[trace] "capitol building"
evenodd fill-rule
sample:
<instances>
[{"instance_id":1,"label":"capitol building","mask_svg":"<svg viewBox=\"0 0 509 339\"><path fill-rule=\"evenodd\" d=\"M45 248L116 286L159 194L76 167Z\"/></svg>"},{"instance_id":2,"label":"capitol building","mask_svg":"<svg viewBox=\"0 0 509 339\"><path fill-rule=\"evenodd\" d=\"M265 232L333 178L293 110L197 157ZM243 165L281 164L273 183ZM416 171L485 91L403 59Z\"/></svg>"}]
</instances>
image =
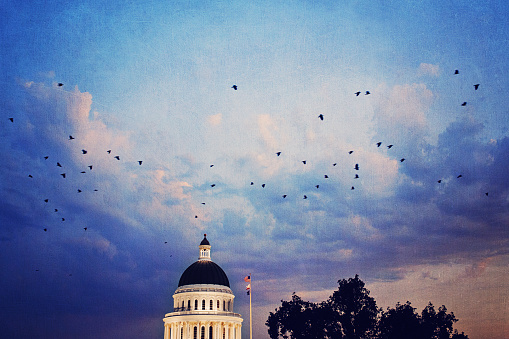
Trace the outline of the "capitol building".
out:
<instances>
[{"instance_id":1,"label":"capitol building","mask_svg":"<svg viewBox=\"0 0 509 339\"><path fill-rule=\"evenodd\" d=\"M243 320L240 314L233 312L234 299L235 297L230 287L229 281L227 276L220 266L211 260L210 252L211 246L205 235L199 246L199 259L188 267L182 274L173 297L173 312L166 314L164 319L164 339L241 339L241 329Z\"/></svg>"}]
</instances>

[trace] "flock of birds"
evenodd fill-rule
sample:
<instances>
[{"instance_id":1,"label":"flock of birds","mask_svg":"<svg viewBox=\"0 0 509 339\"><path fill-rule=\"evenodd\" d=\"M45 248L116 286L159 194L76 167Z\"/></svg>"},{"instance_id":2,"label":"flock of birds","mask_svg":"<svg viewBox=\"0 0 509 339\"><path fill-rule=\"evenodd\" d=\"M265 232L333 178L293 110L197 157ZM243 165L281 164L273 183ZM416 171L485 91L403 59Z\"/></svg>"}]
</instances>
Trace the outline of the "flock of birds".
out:
<instances>
[{"instance_id":1,"label":"flock of birds","mask_svg":"<svg viewBox=\"0 0 509 339\"><path fill-rule=\"evenodd\" d=\"M353 167L354 172L352 175L353 180L360 179L359 171L361 166L357 162ZM67 174L63 165L57 160L54 165L62 169L60 175L63 179L67 179ZM94 164L90 164L79 173L84 174L91 171L94 169ZM372 93L368 90L362 92L360 91L354 92L354 95L358 97L363 93L367 96ZM381 140L373 144L378 148L382 147L383 143ZM289 197L289 193L284 193L280 195L282 199L286 199ZM50 199L45 197L46 198L40 199L46 204L50 204ZM325 120L324 114L319 114L317 118L321 121ZM384 145L388 151L395 146L392 144ZM283 151L277 151L274 156L279 157L283 155ZM73 142L76 139L70 134L68 138L69 142ZM86 156L88 152L84 147L81 151L82 155ZM120 162L120 155L114 155L112 158ZM54 206L53 211L56 213L60 213L58 206ZM84 189L80 188L76 188L76 193L82 193ZM301 194L302 199L308 199L308 194ZM308 164L308 160L302 160L301 162L303 166ZM29 173L27 178L34 179L34 174ZM236 91L238 90L238 86L234 84L231 88ZM9 117L9 122L14 123L15 121L14 117ZM49 156L45 155L43 157L45 161L50 161ZM480 84L474 84L474 90L478 90ZM329 179L329 174L323 174L323 179ZM352 191L356 189L355 185L353 184L349 187ZM317 183L313 188L320 189L320 183ZM402 163L407 160L404 158L399 158L399 162ZM105 150L108 155L112 155L112 150ZM140 167L143 163L143 160L138 160L137 162ZM459 174L455 177L459 179L463 177L463 174ZM436 183L441 184L444 179L438 179ZM61 222L66 221L65 216L60 217ZM350 150L347 154L352 155L355 150ZM209 185L212 188L216 187L215 182ZM48 227L44 227L42 231L46 232L48 231ZM466 106L468 102L463 102L460 106ZM266 184L262 182L261 187L265 188ZM59 88L63 86L63 83L58 83ZM331 164L334 167L338 165L336 162ZM254 182L250 181L249 185L254 186ZM459 74L459 70L455 70L454 74ZM83 227L84 231L87 231L88 227ZM209 166L214 168L214 163ZM198 219L198 214L193 217ZM489 196L488 191L484 195ZM203 202L200 204L204 205L207 203ZM92 191L97 192L98 188Z\"/></svg>"}]
</instances>

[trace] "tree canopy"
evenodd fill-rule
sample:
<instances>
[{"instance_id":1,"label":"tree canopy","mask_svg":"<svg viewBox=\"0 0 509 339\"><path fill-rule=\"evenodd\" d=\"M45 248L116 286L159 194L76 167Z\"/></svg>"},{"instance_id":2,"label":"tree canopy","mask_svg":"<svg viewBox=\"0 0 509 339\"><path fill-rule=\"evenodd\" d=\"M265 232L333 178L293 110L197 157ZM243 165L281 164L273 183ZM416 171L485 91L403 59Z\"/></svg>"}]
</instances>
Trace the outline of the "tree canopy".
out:
<instances>
[{"instance_id":1,"label":"tree canopy","mask_svg":"<svg viewBox=\"0 0 509 339\"><path fill-rule=\"evenodd\" d=\"M299 339L303 338L320 339L328 338L349 339L468 339L468 336L453 329L453 324L458 321L452 312L447 314L447 308L443 305L436 310L431 301L419 315L408 300L405 304L397 303L395 307L385 310L377 308L376 301L371 297L362 280L357 275L353 278L338 280L338 289L325 301L315 303L303 300L294 293L290 301L281 300L282 304L275 312L271 312L266 322L270 338Z\"/></svg>"}]
</instances>

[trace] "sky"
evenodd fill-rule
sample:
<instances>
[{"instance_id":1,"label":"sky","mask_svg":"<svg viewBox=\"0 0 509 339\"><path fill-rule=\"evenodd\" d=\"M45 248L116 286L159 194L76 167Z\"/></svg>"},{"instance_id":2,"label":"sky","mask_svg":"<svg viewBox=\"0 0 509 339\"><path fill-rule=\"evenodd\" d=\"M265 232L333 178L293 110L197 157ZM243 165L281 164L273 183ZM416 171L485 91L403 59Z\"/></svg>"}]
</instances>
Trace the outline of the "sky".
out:
<instances>
[{"instance_id":1,"label":"sky","mask_svg":"<svg viewBox=\"0 0 509 339\"><path fill-rule=\"evenodd\" d=\"M205 233L212 246L211 257L227 273L235 298L234 310L244 316L243 338L249 338L249 302L243 278L252 273L253 338L268 338L265 322L269 314L294 292L307 301L325 301L337 287L337 280L360 276L378 305L385 309L410 300L419 313L429 303L443 305L459 319L454 327L473 338L509 338L509 153L508 104L509 4L504 1L211 1L34 1L1 1L0 33L0 239L0 323L6 338L163 338L163 316L173 310L172 297L183 270L198 259L198 246Z\"/></svg>"}]
</instances>

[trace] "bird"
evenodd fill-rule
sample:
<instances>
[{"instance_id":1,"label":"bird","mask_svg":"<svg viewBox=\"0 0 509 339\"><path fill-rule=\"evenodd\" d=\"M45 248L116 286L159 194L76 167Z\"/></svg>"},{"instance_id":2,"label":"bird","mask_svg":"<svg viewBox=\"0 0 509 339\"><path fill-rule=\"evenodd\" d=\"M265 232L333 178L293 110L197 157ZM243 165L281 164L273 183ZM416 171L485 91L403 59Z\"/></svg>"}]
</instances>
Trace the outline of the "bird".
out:
<instances>
[{"instance_id":1,"label":"bird","mask_svg":"<svg viewBox=\"0 0 509 339\"><path fill-rule=\"evenodd\" d=\"M58 83L58 86L61 87L63 86L63 83Z\"/></svg>"},{"instance_id":2,"label":"bird","mask_svg":"<svg viewBox=\"0 0 509 339\"><path fill-rule=\"evenodd\" d=\"M54 212L58 212L58 209L54 209Z\"/></svg>"},{"instance_id":3,"label":"bird","mask_svg":"<svg viewBox=\"0 0 509 339\"><path fill-rule=\"evenodd\" d=\"M142 165L143 161L139 160L141 161L138 161L139 165Z\"/></svg>"},{"instance_id":4,"label":"bird","mask_svg":"<svg viewBox=\"0 0 509 339\"><path fill-rule=\"evenodd\" d=\"M195 214L195 218L198 218L197 214L196 216Z\"/></svg>"},{"instance_id":5,"label":"bird","mask_svg":"<svg viewBox=\"0 0 509 339\"><path fill-rule=\"evenodd\" d=\"M47 230L47 228L42 229L46 232Z\"/></svg>"},{"instance_id":6,"label":"bird","mask_svg":"<svg viewBox=\"0 0 509 339\"><path fill-rule=\"evenodd\" d=\"M353 185L351 188L351 190L354 190L355 189Z\"/></svg>"},{"instance_id":7,"label":"bird","mask_svg":"<svg viewBox=\"0 0 509 339\"><path fill-rule=\"evenodd\" d=\"M355 151L352 150L347 153L350 154L351 154Z\"/></svg>"},{"instance_id":8,"label":"bird","mask_svg":"<svg viewBox=\"0 0 509 339\"><path fill-rule=\"evenodd\" d=\"M303 199L307 199L307 197L308 196L304 195Z\"/></svg>"},{"instance_id":9,"label":"bird","mask_svg":"<svg viewBox=\"0 0 509 339\"><path fill-rule=\"evenodd\" d=\"M81 189L77 189L77 192L80 193L83 191Z\"/></svg>"},{"instance_id":10,"label":"bird","mask_svg":"<svg viewBox=\"0 0 509 339\"><path fill-rule=\"evenodd\" d=\"M217 186L214 184L209 185L212 187L213 187Z\"/></svg>"},{"instance_id":11,"label":"bird","mask_svg":"<svg viewBox=\"0 0 509 339\"><path fill-rule=\"evenodd\" d=\"M286 198L288 196L285 194L281 197Z\"/></svg>"},{"instance_id":12,"label":"bird","mask_svg":"<svg viewBox=\"0 0 509 339\"><path fill-rule=\"evenodd\" d=\"M301 162L305 165L307 163L306 160L304 160Z\"/></svg>"},{"instance_id":13,"label":"bird","mask_svg":"<svg viewBox=\"0 0 509 339\"><path fill-rule=\"evenodd\" d=\"M49 199L45 199L44 202L48 203L49 201Z\"/></svg>"},{"instance_id":14,"label":"bird","mask_svg":"<svg viewBox=\"0 0 509 339\"><path fill-rule=\"evenodd\" d=\"M265 184L262 184L261 187L264 188L265 188Z\"/></svg>"},{"instance_id":15,"label":"bird","mask_svg":"<svg viewBox=\"0 0 509 339\"><path fill-rule=\"evenodd\" d=\"M115 159L120 160L120 157L118 155L114 157Z\"/></svg>"},{"instance_id":16,"label":"bird","mask_svg":"<svg viewBox=\"0 0 509 339\"><path fill-rule=\"evenodd\" d=\"M87 171L82 171L79 173L85 174L86 172Z\"/></svg>"},{"instance_id":17,"label":"bird","mask_svg":"<svg viewBox=\"0 0 509 339\"><path fill-rule=\"evenodd\" d=\"M107 153L110 154L111 154L111 150L108 150Z\"/></svg>"},{"instance_id":18,"label":"bird","mask_svg":"<svg viewBox=\"0 0 509 339\"><path fill-rule=\"evenodd\" d=\"M87 154L87 151L84 149L82 149L82 154Z\"/></svg>"},{"instance_id":19,"label":"bird","mask_svg":"<svg viewBox=\"0 0 509 339\"><path fill-rule=\"evenodd\" d=\"M29 178L33 178L33 177L30 173L28 176Z\"/></svg>"},{"instance_id":20,"label":"bird","mask_svg":"<svg viewBox=\"0 0 509 339\"><path fill-rule=\"evenodd\" d=\"M318 189L319 187L319 185L314 186Z\"/></svg>"},{"instance_id":21,"label":"bird","mask_svg":"<svg viewBox=\"0 0 509 339\"><path fill-rule=\"evenodd\" d=\"M207 203L203 202L200 204L204 205Z\"/></svg>"},{"instance_id":22,"label":"bird","mask_svg":"<svg viewBox=\"0 0 509 339\"><path fill-rule=\"evenodd\" d=\"M237 85L234 84L231 88L234 88L232 89L236 90L238 89Z\"/></svg>"},{"instance_id":23,"label":"bird","mask_svg":"<svg viewBox=\"0 0 509 339\"><path fill-rule=\"evenodd\" d=\"M10 118L8 119L12 122L14 122L14 118Z\"/></svg>"},{"instance_id":24,"label":"bird","mask_svg":"<svg viewBox=\"0 0 509 339\"><path fill-rule=\"evenodd\" d=\"M65 222L65 218L61 218L62 223L64 220Z\"/></svg>"},{"instance_id":25,"label":"bird","mask_svg":"<svg viewBox=\"0 0 509 339\"><path fill-rule=\"evenodd\" d=\"M361 92L359 91L354 93L356 96L359 96Z\"/></svg>"},{"instance_id":26,"label":"bird","mask_svg":"<svg viewBox=\"0 0 509 339\"><path fill-rule=\"evenodd\" d=\"M95 192L99 191L97 190L99 189L94 189Z\"/></svg>"},{"instance_id":27,"label":"bird","mask_svg":"<svg viewBox=\"0 0 509 339\"><path fill-rule=\"evenodd\" d=\"M163 243L167 244L169 242L166 241Z\"/></svg>"},{"instance_id":28,"label":"bird","mask_svg":"<svg viewBox=\"0 0 509 339\"><path fill-rule=\"evenodd\" d=\"M87 227L82 228L86 231L87 231Z\"/></svg>"},{"instance_id":29,"label":"bird","mask_svg":"<svg viewBox=\"0 0 509 339\"><path fill-rule=\"evenodd\" d=\"M254 182L251 182L250 185L254 185Z\"/></svg>"},{"instance_id":30,"label":"bird","mask_svg":"<svg viewBox=\"0 0 509 339\"><path fill-rule=\"evenodd\" d=\"M93 166L94 165L90 165L88 166L91 171L93 167Z\"/></svg>"},{"instance_id":31,"label":"bird","mask_svg":"<svg viewBox=\"0 0 509 339\"><path fill-rule=\"evenodd\" d=\"M321 114L317 117L321 118L319 119L323 121L324 119L324 118L323 114Z\"/></svg>"},{"instance_id":32,"label":"bird","mask_svg":"<svg viewBox=\"0 0 509 339\"><path fill-rule=\"evenodd\" d=\"M382 143L383 142L378 142L376 143L377 147L380 147Z\"/></svg>"},{"instance_id":33,"label":"bird","mask_svg":"<svg viewBox=\"0 0 509 339\"><path fill-rule=\"evenodd\" d=\"M209 166L210 168L214 167L214 164L212 164Z\"/></svg>"},{"instance_id":34,"label":"bird","mask_svg":"<svg viewBox=\"0 0 509 339\"><path fill-rule=\"evenodd\" d=\"M442 181L441 179L436 182L440 183L442 182Z\"/></svg>"},{"instance_id":35,"label":"bird","mask_svg":"<svg viewBox=\"0 0 509 339\"><path fill-rule=\"evenodd\" d=\"M276 152L277 157L278 156L282 155L281 154L280 150L279 152Z\"/></svg>"},{"instance_id":36,"label":"bird","mask_svg":"<svg viewBox=\"0 0 509 339\"><path fill-rule=\"evenodd\" d=\"M46 161L49 157L50 156L44 156L44 158Z\"/></svg>"},{"instance_id":37,"label":"bird","mask_svg":"<svg viewBox=\"0 0 509 339\"><path fill-rule=\"evenodd\" d=\"M64 178L66 178L66 173L61 173L60 175Z\"/></svg>"},{"instance_id":38,"label":"bird","mask_svg":"<svg viewBox=\"0 0 509 339\"><path fill-rule=\"evenodd\" d=\"M454 73L455 75L458 74L459 74L459 70L456 69Z\"/></svg>"},{"instance_id":39,"label":"bird","mask_svg":"<svg viewBox=\"0 0 509 339\"><path fill-rule=\"evenodd\" d=\"M461 178L462 176L462 174L461 174L457 176L457 178Z\"/></svg>"},{"instance_id":40,"label":"bird","mask_svg":"<svg viewBox=\"0 0 509 339\"><path fill-rule=\"evenodd\" d=\"M477 84L473 85L476 91L477 90L478 90L480 84Z\"/></svg>"},{"instance_id":41,"label":"bird","mask_svg":"<svg viewBox=\"0 0 509 339\"><path fill-rule=\"evenodd\" d=\"M365 95L367 95L371 94L368 90L367 92L366 90Z\"/></svg>"},{"instance_id":42,"label":"bird","mask_svg":"<svg viewBox=\"0 0 509 339\"><path fill-rule=\"evenodd\" d=\"M324 175L324 178L327 178L325 179L329 178L328 175Z\"/></svg>"},{"instance_id":43,"label":"bird","mask_svg":"<svg viewBox=\"0 0 509 339\"><path fill-rule=\"evenodd\" d=\"M462 106L466 106L467 104L467 102L464 102L460 105Z\"/></svg>"},{"instance_id":44,"label":"bird","mask_svg":"<svg viewBox=\"0 0 509 339\"><path fill-rule=\"evenodd\" d=\"M489 194L489 192L486 192L485 195L488 196Z\"/></svg>"},{"instance_id":45,"label":"bird","mask_svg":"<svg viewBox=\"0 0 509 339\"><path fill-rule=\"evenodd\" d=\"M393 147L392 143L391 145L388 145L387 148L389 149Z\"/></svg>"},{"instance_id":46,"label":"bird","mask_svg":"<svg viewBox=\"0 0 509 339\"><path fill-rule=\"evenodd\" d=\"M62 167L62 165L58 162L57 161L57 166L60 167Z\"/></svg>"},{"instance_id":47,"label":"bird","mask_svg":"<svg viewBox=\"0 0 509 339\"><path fill-rule=\"evenodd\" d=\"M71 135L69 135L69 140L71 140L76 139Z\"/></svg>"},{"instance_id":48,"label":"bird","mask_svg":"<svg viewBox=\"0 0 509 339\"><path fill-rule=\"evenodd\" d=\"M335 166L338 164L336 163L331 164L334 166Z\"/></svg>"},{"instance_id":49,"label":"bird","mask_svg":"<svg viewBox=\"0 0 509 339\"><path fill-rule=\"evenodd\" d=\"M359 166L357 163L354 167L355 170L359 170Z\"/></svg>"},{"instance_id":50,"label":"bird","mask_svg":"<svg viewBox=\"0 0 509 339\"><path fill-rule=\"evenodd\" d=\"M403 162L407 159L403 158L399 160L401 161L399 162Z\"/></svg>"},{"instance_id":51,"label":"bird","mask_svg":"<svg viewBox=\"0 0 509 339\"><path fill-rule=\"evenodd\" d=\"M358 179L359 177L358 173L357 175L356 173L354 179Z\"/></svg>"}]
</instances>

